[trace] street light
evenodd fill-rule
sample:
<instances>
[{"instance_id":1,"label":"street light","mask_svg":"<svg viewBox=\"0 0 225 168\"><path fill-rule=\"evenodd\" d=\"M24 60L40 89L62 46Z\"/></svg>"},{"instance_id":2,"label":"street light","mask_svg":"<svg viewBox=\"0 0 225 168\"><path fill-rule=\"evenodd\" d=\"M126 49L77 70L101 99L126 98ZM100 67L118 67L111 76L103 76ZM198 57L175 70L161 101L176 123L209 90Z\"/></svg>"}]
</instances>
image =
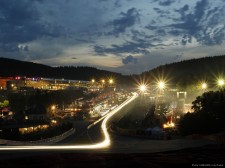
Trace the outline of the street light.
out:
<instances>
[{"instance_id":1,"label":"street light","mask_svg":"<svg viewBox=\"0 0 225 168\"><path fill-rule=\"evenodd\" d=\"M112 84L113 84L114 80L113 82L113 79L109 79L109 83Z\"/></svg>"},{"instance_id":2,"label":"street light","mask_svg":"<svg viewBox=\"0 0 225 168\"><path fill-rule=\"evenodd\" d=\"M146 85L143 84L139 86L139 89L143 94L146 90Z\"/></svg>"},{"instance_id":3,"label":"street light","mask_svg":"<svg viewBox=\"0 0 225 168\"><path fill-rule=\"evenodd\" d=\"M95 83L95 80L93 78L91 82L94 83Z\"/></svg>"},{"instance_id":4,"label":"street light","mask_svg":"<svg viewBox=\"0 0 225 168\"><path fill-rule=\"evenodd\" d=\"M158 86L159 89L163 90L165 87L165 82L163 81L159 81Z\"/></svg>"},{"instance_id":5,"label":"street light","mask_svg":"<svg viewBox=\"0 0 225 168\"><path fill-rule=\"evenodd\" d=\"M101 82L104 84L105 82L104 78Z\"/></svg>"},{"instance_id":6,"label":"street light","mask_svg":"<svg viewBox=\"0 0 225 168\"><path fill-rule=\"evenodd\" d=\"M224 80L225 79L219 79L217 82L217 83L219 87L223 87L225 83Z\"/></svg>"},{"instance_id":7,"label":"street light","mask_svg":"<svg viewBox=\"0 0 225 168\"><path fill-rule=\"evenodd\" d=\"M53 104L51 107L52 110L55 110L56 108L55 104L54 106Z\"/></svg>"},{"instance_id":8,"label":"street light","mask_svg":"<svg viewBox=\"0 0 225 168\"><path fill-rule=\"evenodd\" d=\"M52 113L53 117L55 114L56 106L54 105L51 106Z\"/></svg>"},{"instance_id":9,"label":"street light","mask_svg":"<svg viewBox=\"0 0 225 168\"><path fill-rule=\"evenodd\" d=\"M207 87L207 84L205 82L201 84L201 87L204 91Z\"/></svg>"}]
</instances>

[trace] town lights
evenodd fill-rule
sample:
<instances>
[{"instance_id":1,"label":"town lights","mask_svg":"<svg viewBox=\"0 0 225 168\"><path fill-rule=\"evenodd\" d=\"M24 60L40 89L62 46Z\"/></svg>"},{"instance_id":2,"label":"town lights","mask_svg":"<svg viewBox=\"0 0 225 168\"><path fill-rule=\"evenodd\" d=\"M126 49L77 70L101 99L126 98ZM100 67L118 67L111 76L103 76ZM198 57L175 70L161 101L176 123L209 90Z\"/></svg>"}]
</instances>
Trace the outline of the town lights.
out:
<instances>
[{"instance_id":1,"label":"town lights","mask_svg":"<svg viewBox=\"0 0 225 168\"><path fill-rule=\"evenodd\" d=\"M95 83L95 79L92 79L91 82L94 83Z\"/></svg>"},{"instance_id":2,"label":"town lights","mask_svg":"<svg viewBox=\"0 0 225 168\"><path fill-rule=\"evenodd\" d=\"M0 147L0 151L18 150L71 150L85 150L90 149L90 150L106 148L110 146L111 142L109 132L108 134L108 129L107 122L112 118L114 114L118 113L121 109L134 100L138 97L137 93L133 93L133 96L125 101L120 105L116 108L111 111L106 115L93 123L86 128L89 129L94 126L101 121L102 121L101 128L104 136L104 140L98 143L92 144L94 143L89 144L73 145L41 145L35 146L37 145L19 146L6 146Z\"/></svg>"},{"instance_id":3,"label":"town lights","mask_svg":"<svg viewBox=\"0 0 225 168\"><path fill-rule=\"evenodd\" d=\"M55 104L54 106L53 104L51 107L52 110L55 110L56 108Z\"/></svg>"},{"instance_id":4,"label":"town lights","mask_svg":"<svg viewBox=\"0 0 225 168\"><path fill-rule=\"evenodd\" d=\"M105 81L103 78L101 81L104 85Z\"/></svg>"}]
</instances>

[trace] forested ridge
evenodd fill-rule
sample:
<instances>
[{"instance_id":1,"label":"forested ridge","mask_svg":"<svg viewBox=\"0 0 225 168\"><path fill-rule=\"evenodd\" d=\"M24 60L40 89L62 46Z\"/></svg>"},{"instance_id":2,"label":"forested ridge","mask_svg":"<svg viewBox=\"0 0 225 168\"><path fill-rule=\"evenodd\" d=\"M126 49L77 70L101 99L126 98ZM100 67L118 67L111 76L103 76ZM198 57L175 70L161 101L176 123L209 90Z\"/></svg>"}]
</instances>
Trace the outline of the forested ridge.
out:
<instances>
[{"instance_id":1,"label":"forested ridge","mask_svg":"<svg viewBox=\"0 0 225 168\"><path fill-rule=\"evenodd\" d=\"M138 75L123 75L119 73L102 70L92 67L81 67L69 66L53 67L45 65L29 62L5 58L0 58L0 77L9 76L18 76L16 75L31 77L35 76L39 77L60 78L79 80L90 80L93 78L97 79L114 77L118 82L129 84L133 82L141 79L145 79L148 81L153 81L157 78L163 78L168 79L169 82L173 84L179 84L184 86L195 83L198 80L202 80L213 81L217 77L224 76L225 72L225 55L219 56L207 57L196 59L186 60L169 64L162 65L158 67L148 71L142 73Z\"/></svg>"}]
</instances>

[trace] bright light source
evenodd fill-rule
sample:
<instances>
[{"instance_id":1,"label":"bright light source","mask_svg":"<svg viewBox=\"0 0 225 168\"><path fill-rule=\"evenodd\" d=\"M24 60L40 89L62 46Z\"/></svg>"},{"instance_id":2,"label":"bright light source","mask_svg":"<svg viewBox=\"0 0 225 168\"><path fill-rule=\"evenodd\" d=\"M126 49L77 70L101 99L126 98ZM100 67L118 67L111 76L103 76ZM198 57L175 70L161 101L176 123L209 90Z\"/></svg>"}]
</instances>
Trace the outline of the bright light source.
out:
<instances>
[{"instance_id":1,"label":"bright light source","mask_svg":"<svg viewBox=\"0 0 225 168\"><path fill-rule=\"evenodd\" d=\"M164 89L165 87L165 82L161 81L158 83L158 88L160 89Z\"/></svg>"},{"instance_id":2,"label":"bright light source","mask_svg":"<svg viewBox=\"0 0 225 168\"><path fill-rule=\"evenodd\" d=\"M56 108L55 104L54 106L53 104L51 107L52 110L55 110Z\"/></svg>"},{"instance_id":3,"label":"bright light source","mask_svg":"<svg viewBox=\"0 0 225 168\"><path fill-rule=\"evenodd\" d=\"M145 85L141 85L139 88L141 92L145 92L146 90L146 86Z\"/></svg>"},{"instance_id":4,"label":"bright light source","mask_svg":"<svg viewBox=\"0 0 225 168\"><path fill-rule=\"evenodd\" d=\"M96 82L94 81L96 80L92 79L92 83Z\"/></svg>"},{"instance_id":5,"label":"bright light source","mask_svg":"<svg viewBox=\"0 0 225 168\"><path fill-rule=\"evenodd\" d=\"M105 80L104 79L100 82L105 83Z\"/></svg>"},{"instance_id":6,"label":"bright light source","mask_svg":"<svg viewBox=\"0 0 225 168\"><path fill-rule=\"evenodd\" d=\"M201 87L203 88L201 89L206 89L207 88L207 84L205 83L206 82L202 83Z\"/></svg>"},{"instance_id":7,"label":"bright light source","mask_svg":"<svg viewBox=\"0 0 225 168\"><path fill-rule=\"evenodd\" d=\"M219 79L218 82L218 86L222 87L225 83L223 79Z\"/></svg>"},{"instance_id":8,"label":"bright light source","mask_svg":"<svg viewBox=\"0 0 225 168\"><path fill-rule=\"evenodd\" d=\"M58 122L55 120L51 120L52 123L55 124Z\"/></svg>"},{"instance_id":9,"label":"bright light source","mask_svg":"<svg viewBox=\"0 0 225 168\"><path fill-rule=\"evenodd\" d=\"M109 82L111 84L113 84L113 79L110 79Z\"/></svg>"},{"instance_id":10,"label":"bright light source","mask_svg":"<svg viewBox=\"0 0 225 168\"><path fill-rule=\"evenodd\" d=\"M175 126L176 125L172 122L167 122L169 123L163 124L163 128L174 128Z\"/></svg>"}]
</instances>

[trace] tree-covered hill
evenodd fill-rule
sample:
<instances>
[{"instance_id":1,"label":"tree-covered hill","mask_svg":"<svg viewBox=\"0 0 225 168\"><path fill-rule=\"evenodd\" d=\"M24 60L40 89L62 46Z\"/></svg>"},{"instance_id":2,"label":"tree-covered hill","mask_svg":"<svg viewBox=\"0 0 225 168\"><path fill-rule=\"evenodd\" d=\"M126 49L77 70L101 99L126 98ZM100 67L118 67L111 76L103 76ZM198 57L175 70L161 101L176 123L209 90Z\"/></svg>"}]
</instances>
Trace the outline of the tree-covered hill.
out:
<instances>
[{"instance_id":1,"label":"tree-covered hill","mask_svg":"<svg viewBox=\"0 0 225 168\"><path fill-rule=\"evenodd\" d=\"M53 67L45 65L29 62L5 58L0 58L0 76L18 76L16 75L31 77L36 76L54 78L61 78L79 80L90 80L94 77L97 81L103 78L109 78L111 77L120 82L127 85L132 84L130 85L143 81L153 82L157 79L166 79L169 83L178 86L185 87L189 85L194 84L198 81L203 80L213 83L217 77L225 75L225 56L204 57L203 58L187 60L179 62L163 65L148 71L144 72L139 75L132 75L128 76L117 73L99 69L91 67L77 67L71 66L57 67Z\"/></svg>"},{"instance_id":2,"label":"tree-covered hill","mask_svg":"<svg viewBox=\"0 0 225 168\"><path fill-rule=\"evenodd\" d=\"M45 65L35 63L31 62L21 61L13 59L4 58L0 58L0 76L2 77L15 76L38 77L57 78L61 78L79 80L92 80L90 79L94 78L97 80L109 78L113 78L116 80L121 81L125 81L127 80L126 76L121 75L121 74L104 70L100 70L96 68L90 67L77 67L71 66L57 67L53 67Z\"/></svg>"},{"instance_id":3,"label":"tree-covered hill","mask_svg":"<svg viewBox=\"0 0 225 168\"><path fill-rule=\"evenodd\" d=\"M169 82L176 85L177 84L184 86L188 86L187 85L196 83L196 81L204 80L212 83L216 81L214 80L219 77L225 77L225 57L224 55L222 56L207 57L196 59L187 60L179 62L163 65L149 71L141 73L141 77L149 80L150 81L157 79L162 78L169 80Z\"/></svg>"}]
</instances>

